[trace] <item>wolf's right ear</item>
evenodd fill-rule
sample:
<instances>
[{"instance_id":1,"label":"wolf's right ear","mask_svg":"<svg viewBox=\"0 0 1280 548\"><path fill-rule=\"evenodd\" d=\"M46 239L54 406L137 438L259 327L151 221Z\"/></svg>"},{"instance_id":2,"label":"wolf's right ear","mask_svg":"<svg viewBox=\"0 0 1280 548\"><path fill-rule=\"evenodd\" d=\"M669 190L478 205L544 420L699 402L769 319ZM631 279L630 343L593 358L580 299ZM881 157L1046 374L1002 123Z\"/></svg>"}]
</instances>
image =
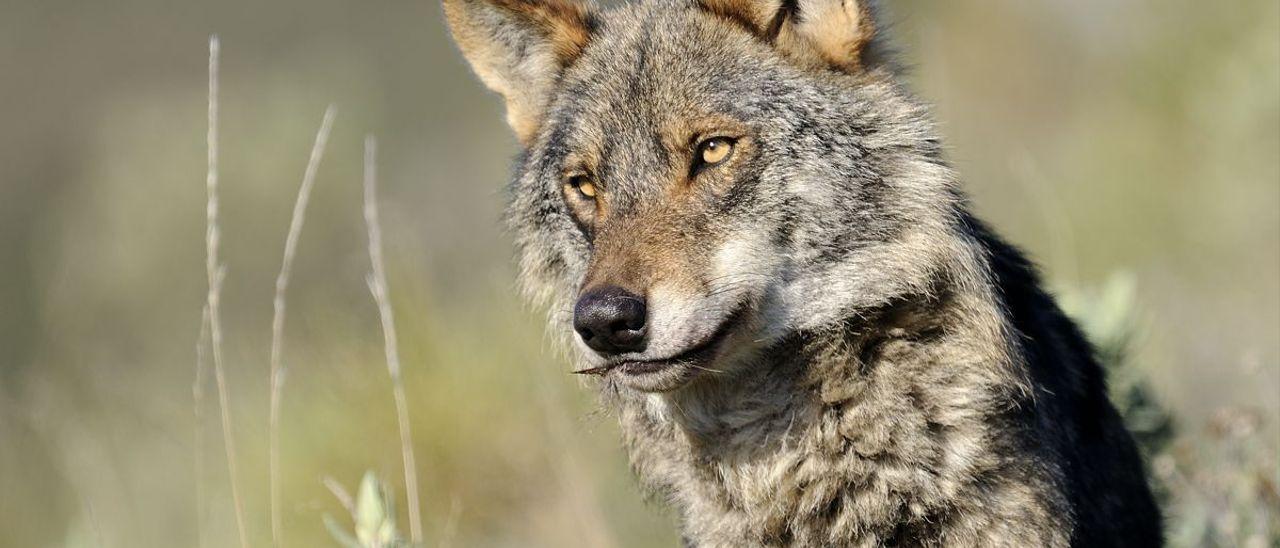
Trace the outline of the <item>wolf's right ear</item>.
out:
<instances>
[{"instance_id":1,"label":"wolf's right ear","mask_svg":"<svg viewBox=\"0 0 1280 548\"><path fill-rule=\"evenodd\" d=\"M874 64L869 57L872 41L878 31L874 15L875 0L698 0L698 4L707 11L739 24L793 58L809 65L832 67L850 73L860 72Z\"/></svg>"},{"instance_id":2,"label":"wolf's right ear","mask_svg":"<svg viewBox=\"0 0 1280 548\"><path fill-rule=\"evenodd\" d=\"M594 16L587 6L574 0L443 0L443 8L454 38L476 73L488 87L502 95L506 101L508 122L521 142L527 146L532 141L542 120L553 84L563 70L579 55L590 39Z\"/></svg>"}]
</instances>

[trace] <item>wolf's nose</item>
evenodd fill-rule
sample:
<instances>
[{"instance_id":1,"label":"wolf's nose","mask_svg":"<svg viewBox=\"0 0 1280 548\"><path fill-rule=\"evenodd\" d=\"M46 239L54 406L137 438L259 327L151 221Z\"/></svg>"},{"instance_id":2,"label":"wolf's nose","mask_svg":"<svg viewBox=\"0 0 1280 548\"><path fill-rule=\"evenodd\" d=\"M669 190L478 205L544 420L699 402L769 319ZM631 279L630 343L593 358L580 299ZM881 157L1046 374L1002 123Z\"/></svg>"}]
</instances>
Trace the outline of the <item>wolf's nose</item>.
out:
<instances>
[{"instance_id":1,"label":"wolf's nose","mask_svg":"<svg viewBox=\"0 0 1280 548\"><path fill-rule=\"evenodd\" d=\"M576 303L574 314L574 327L587 346L601 354L608 355L640 351L644 349L647 315L644 299L616 286L606 286L585 292Z\"/></svg>"}]
</instances>

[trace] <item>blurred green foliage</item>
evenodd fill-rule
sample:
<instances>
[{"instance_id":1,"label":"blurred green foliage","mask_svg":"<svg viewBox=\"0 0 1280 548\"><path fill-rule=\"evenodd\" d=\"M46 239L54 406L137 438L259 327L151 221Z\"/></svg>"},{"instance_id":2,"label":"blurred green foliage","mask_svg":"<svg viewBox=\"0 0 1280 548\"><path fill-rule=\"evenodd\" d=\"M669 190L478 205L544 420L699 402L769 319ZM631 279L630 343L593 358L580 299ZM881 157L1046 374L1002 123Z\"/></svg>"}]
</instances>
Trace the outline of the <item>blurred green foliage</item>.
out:
<instances>
[{"instance_id":1,"label":"blurred green foliage","mask_svg":"<svg viewBox=\"0 0 1280 548\"><path fill-rule=\"evenodd\" d=\"M1096 347L1098 356L1107 370L1111 397L1147 459L1149 478L1166 513L1170 545L1181 547L1263 547L1280 545L1280 461L1275 438L1267 434L1277 419L1256 408L1237 404L1220 407L1203 427L1196 420L1177 423L1149 382L1150 374L1132 358L1132 349L1144 329L1142 306L1136 299L1136 279L1127 272L1116 272L1097 288L1064 288L1060 293L1060 303L1079 323Z\"/></svg>"},{"instance_id":2,"label":"blurred green foliage","mask_svg":"<svg viewBox=\"0 0 1280 548\"><path fill-rule=\"evenodd\" d=\"M355 531L351 534L334 518L327 514L324 515L324 522L330 533L339 544L345 548L391 548L408 545L396 526L395 503L390 490L372 471L365 473L359 485L358 493L354 499L336 484L329 486L334 493L347 508Z\"/></svg>"},{"instance_id":3,"label":"blurred green foliage","mask_svg":"<svg viewBox=\"0 0 1280 548\"><path fill-rule=\"evenodd\" d=\"M332 0L179 4L151 1L16 0L5 4L0 22L0 318L0 546L197 546L235 544L213 399L197 422L191 394L203 285L205 40L216 31L223 42L223 183L226 352L251 538L260 545L268 538L265 425L272 284L310 141L327 103L342 107L302 236L289 302L283 430L286 539L294 547L334 543L320 516L347 514L319 478L399 477L398 436L374 309L362 282L367 266L360 215L360 141L368 131L379 136L387 250L415 437L428 542L449 538L457 546L672 546L671 517L636 492L610 419L567 372L536 311L527 310L515 294L509 242L500 230L501 190L516 146L503 124L500 100L484 92L449 43L436 2ZM1121 0L948 2L889 0L892 18L921 96L934 103L952 154L981 213L1035 256L1062 292L1113 366L1115 398L1152 453L1152 469L1168 497L1171 537L1178 545L1275 545L1280 352L1280 5L1273 1Z\"/></svg>"},{"instance_id":4,"label":"blurred green foliage","mask_svg":"<svg viewBox=\"0 0 1280 548\"><path fill-rule=\"evenodd\" d=\"M1174 436L1174 422L1170 412L1161 402L1149 380L1150 374L1132 358L1132 350L1141 331L1142 322L1136 297L1137 281L1130 272L1118 271L1107 278L1099 288L1066 288L1059 292L1059 303L1078 323L1094 346L1099 359L1107 370L1111 398L1148 460L1164 451Z\"/></svg>"}]
</instances>

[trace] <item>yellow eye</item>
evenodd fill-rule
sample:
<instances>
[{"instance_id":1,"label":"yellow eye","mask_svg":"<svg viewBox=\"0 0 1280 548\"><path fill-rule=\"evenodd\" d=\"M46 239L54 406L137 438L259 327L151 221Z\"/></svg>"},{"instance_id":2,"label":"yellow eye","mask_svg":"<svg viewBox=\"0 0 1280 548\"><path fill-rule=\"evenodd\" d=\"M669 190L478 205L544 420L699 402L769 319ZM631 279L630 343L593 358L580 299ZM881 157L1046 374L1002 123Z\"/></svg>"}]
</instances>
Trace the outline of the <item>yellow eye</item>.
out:
<instances>
[{"instance_id":1,"label":"yellow eye","mask_svg":"<svg viewBox=\"0 0 1280 548\"><path fill-rule=\"evenodd\" d=\"M597 189L587 176L581 175L577 175L569 178L566 186L570 187L575 191L587 198L594 199L597 195Z\"/></svg>"},{"instance_id":2,"label":"yellow eye","mask_svg":"<svg viewBox=\"0 0 1280 548\"><path fill-rule=\"evenodd\" d=\"M699 147L698 153L700 161L705 165L712 166L723 162L728 159L733 151L734 143L732 139L724 137L715 137L702 142Z\"/></svg>"}]
</instances>

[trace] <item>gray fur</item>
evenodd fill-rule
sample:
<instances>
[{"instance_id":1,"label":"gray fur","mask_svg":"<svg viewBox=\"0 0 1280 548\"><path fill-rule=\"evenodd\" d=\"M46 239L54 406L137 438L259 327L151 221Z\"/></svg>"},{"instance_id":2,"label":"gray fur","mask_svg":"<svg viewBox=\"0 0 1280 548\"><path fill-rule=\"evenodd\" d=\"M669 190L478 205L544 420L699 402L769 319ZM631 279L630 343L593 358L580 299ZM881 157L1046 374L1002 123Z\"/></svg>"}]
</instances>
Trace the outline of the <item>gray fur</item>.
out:
<instances>
[{"instance_id":1,"label":"gray fur","mask_svg":"<svg viewBox=\"0 0 1280 548\"><path fill-rule=\"evenodd\" d=\"M522 282L531 298L549 307L552 332L565 337L583 369L610 363L578 343L569 322L580 288L604 273L648 296L653 324L648 348L625 359L664 360L706 339L736 312L742 316L710 359L640 383L612 370L599 380L602 399L618 418L633 467L644 485L678 511L687 543L697 546L1030 546L1159 545L1161 527L1132 441L1105 397L1101 371L1075 326L1062 316L1021 256L970 216L926 109L900 85L880 36L868 45L865 65L854 71L817 66L810 55L787 49L787 22L776 41L687 0L645 0L590 15L590 40L580 54L542 67L554 82L512 182L509 220L519 252ZM663 140L666 129L701 119L725 119L745 133L731 169L681 182L682 151ZM562 177L571 162L588 162L609 209L588 230L566 205ZM461 13L488 0L447 0ZM788 14L796 25L804 12Z\"/></svg>"}]
</instances>

